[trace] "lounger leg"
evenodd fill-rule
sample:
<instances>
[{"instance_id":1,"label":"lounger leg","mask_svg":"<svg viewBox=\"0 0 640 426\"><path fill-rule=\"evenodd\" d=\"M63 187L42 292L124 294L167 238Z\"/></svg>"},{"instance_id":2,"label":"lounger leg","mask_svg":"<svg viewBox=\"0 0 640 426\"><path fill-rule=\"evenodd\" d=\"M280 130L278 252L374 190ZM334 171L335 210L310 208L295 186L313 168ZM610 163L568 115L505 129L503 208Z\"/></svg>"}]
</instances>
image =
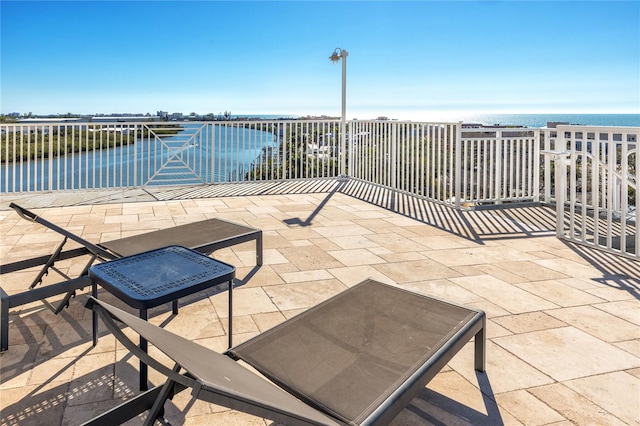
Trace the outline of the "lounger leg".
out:
<instances>
[{"instance_id":1,"label":"lounger leg","mask_svg":"<svg viewBox=\"0 0 640 426\"><path fill-rule=\"evenodd\" d=\"M148 368L146 364L142 361L140 361L140 391L144 391L148 390ZM148 344L147 340L140 336L139 348L147 354L148 348ZM139 317L144 320L148 320L148 313L147 309L140 309L139 313Z\"/></svg>"},{"instance_id":2,"label":"lounger leg","mask_svg":"<svg viewBox=\"0 0 640 426\"><path fill-rule=\"evenodd\" d=\"M172 301L172 312L175 316L176 315L178 314L179 306L177 298L176 300Z\"/></svg>"},{"instance_id":3,"label":"lounger leg","mask_svg":"<svg viewBox=\"0 0 640 426\"><path fill-rule=\"evenodd\" d=\"M9 297L7 293L0 287L0 351L4 351L8 350L8 339L9 305Z\"/></svg>"},{"instance_id":4,"label":"lounger leg","mask_svg":"<svg viewBox=\"0 0 640 426\"><path fill-rule=\"evenodd\" d=\"M129 420L150 409L153 405L161 391L161 387L157 386L148 391L135 396L110 410L82 424L82 426L111 426L121 424Z\"/></svg>"},{"instance_id":5,"label":"lounger leg","mask_svg":"<svg viewBox=\"0 0 640 426\"><path fill-rule=\"evenodd\" d=\"M164 404L171 396L175 382L171 379L167 379L154 403L153 407L149 411L148 416L144 424L146 426L151 426L155 424L156 419L163 417L164 413ZM181 366L177 362L173 368L173 372L179 373Z\"/></svg>"},{"instance_id":6,"label":"lounger leg","mask_svg":"<svg viewBox=\"0 0 640 426\"><path fill-rule=\"evenodd\" d=\"M228 305L229 303L228 310L228 334L229 332L228 339L228 347L231 348L232 346L232 340L233 336L232 327L233 309L232 307L233 285L233 280L230 280L228 285L229 287L229 298Z\"/></svg>"},{"instance_id":7,"label":"lounger leg","mask_svg":"<svg viewBox=\"0 0 640 426\"><path fill-rule=\"evenodd\" d=\"M256 239L256 262L258 266L262 266L263 264L263 242L262 233L261 231Z\"/></svg>"},{"instance_id":8,"label":"lounger leg","mask_svg":"<svg viewBox=\"0 0 640 426\"><path fill-rule=\"evenodd\" d=\"M474 338L475 354L475 369L484 372L485 370L486 344L486 317L484 317L482 322L482 326L481 330L477 332Z\"/></svg>"},{"instance_id":9,"label":"lounger leg","mask_svg":"<svg viewBox=\"0 0 640 426\"><path fill-rule=\"evenodd\" d=\"M93 346L97 346L98 334L98 315L96 311L92 309L92 322L93 342ZM92 296L97 299L97 284L92 282Z\"/></svg>"},{"instance_id":10,"label":"lounger leg","mask_svg":"<svg viewBox=\"0 0 640 426\"><path fill-rule=\"evenodd\" d=\"M56 248L53 253L43 267L39 273L29 287L30 289L35 287L42 282L43 277L47 275L49 270L54 264L61 252L63 248L67 241L67 236L62 241Z\"/></svg>"}]
</instances>

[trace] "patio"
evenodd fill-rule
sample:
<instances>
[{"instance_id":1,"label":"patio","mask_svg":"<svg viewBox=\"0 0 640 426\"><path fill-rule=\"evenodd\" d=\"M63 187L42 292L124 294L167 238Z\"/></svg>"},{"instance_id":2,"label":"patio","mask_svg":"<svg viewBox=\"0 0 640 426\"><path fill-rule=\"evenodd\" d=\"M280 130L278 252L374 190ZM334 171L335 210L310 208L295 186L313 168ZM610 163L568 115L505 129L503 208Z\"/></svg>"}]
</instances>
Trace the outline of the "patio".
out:
<instances>
[{"instance_id":1,"label":"patio","mask_svg":"<svg viewBox=\"0 0 640 426\"><path fill-rule=\"evenodd\" d=\"M49 253L60 242L60 236L25 221L7 207L11 200L33 209L46 218L93 241L104 241L217 216L264 230L264 266L255 267L255 246L251 242L216 252L213 256L238 267L234 300L234 343L240 342L369 277L485 311L488 317L487 366L485 375L473 370L473 345L469 343L395 420L394 425L499 425L640 424L640 263L562 241L555 237L555 212L546 206L470 211L456 210L372 185L353 181L317 180L308 182L237 184L151 190L131 190L4 196L0 203L0 252L3 264ZM88 287L57 317L37 303L11 311L10 349L0 355L1 425L76 425L116 405L120 400L138 392L138 362L104 330L96 348L91 346L91 314L83 306ZM226 350L227 296L205 291L181 303L180 315L172 315L169 305L150 311L150 321L218 351ZM183 392L167 405L166 417L174 424L266 425L270 422L203 402L194 402ZM26 289L35 271L2 275L2 288L10 294ZM62 262L57 266L70 273L79 273L87 259ZM121 303L102 291L100 297L122 307ZM160 383L161 377L150 371L151 382Z\"/></svg>"}]
</instances>

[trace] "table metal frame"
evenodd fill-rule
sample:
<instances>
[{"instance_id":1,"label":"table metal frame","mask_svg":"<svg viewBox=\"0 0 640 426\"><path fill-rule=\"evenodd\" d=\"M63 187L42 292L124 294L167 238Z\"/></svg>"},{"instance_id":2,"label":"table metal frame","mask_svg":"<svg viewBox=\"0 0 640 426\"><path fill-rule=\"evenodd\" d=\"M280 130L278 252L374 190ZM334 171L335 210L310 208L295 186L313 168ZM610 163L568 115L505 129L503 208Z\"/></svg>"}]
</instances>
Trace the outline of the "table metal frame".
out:
<instances>
[{"instance_id":1,"label":"table metal frame","mask_svg":"<svg viewBox=\"0 0 640 426\"><path fill-rule=\"evenodd\" d=\"M148 310L171 301L173 314L177 316L179 308L179 299L226 282L228 283L228 311L228 345L232 348L232 320L233 280L235 276L235 267L202 254L194 250L179 246L167 247L113 260L92 266L89 271L92 284L92 296L98 298L98 284L133 308L137 308L141 319L148 320ZM140 365L140 390L148 390L148 368L141 360ZM92 315L93 325L93 345L97 345L98 335L98 320L95 310ZM141 337L139 347L146 352L148 348L147 340Z\"/></svg>"}]
</instances>

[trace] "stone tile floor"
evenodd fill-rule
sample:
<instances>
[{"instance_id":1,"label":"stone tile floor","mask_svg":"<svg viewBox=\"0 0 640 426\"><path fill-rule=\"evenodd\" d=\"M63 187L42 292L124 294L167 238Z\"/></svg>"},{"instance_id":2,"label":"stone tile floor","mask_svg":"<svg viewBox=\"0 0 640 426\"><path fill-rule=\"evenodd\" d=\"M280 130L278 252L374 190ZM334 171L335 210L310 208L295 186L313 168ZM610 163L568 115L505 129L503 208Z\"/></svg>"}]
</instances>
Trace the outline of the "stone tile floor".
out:
<instances>
[{"instance_id":1,"label":"stone tile floor","mask_svg":"<svg viewBox=\"0 0 640 426\"><path fill-rule=\"evenodd\" d=\"M473 346L469 343L428 385L395 420L393 425L567 425L571 424L636 425L640 423L640 264L560 241L553 235L554 213L546 207L460 212L404 197L354 188L348 190L306 194L281 194L234 197L195 198L186 194L162 202L141 196L120 200L103 198L84 204L73 195L73 206L38 208L38 214L92 241L104 241L217 216L264 230L265 263L256 268L253 242L216 252L213 256L238 267L234 298L234 341L238 343L369 277L488 312L487 370L483 375L473 369ZM120 400L138 392L137 361L104 329L97 347L91 346L91 315L83 306L88 288L71 301L70 307L57 316L35 303L10 311L10 349L0 355L0 425L76 425L116 405ZM227 305L226 293L200 292L182 303L179 315L173 317L169 305L150 311L150 321L218 351L226 349ZM0 213L0 254L3 264L51 252L60 236L19 218L4 199ZM167 404L166 415L174 425L270 425L269 421L191 399L183 392ZM10 294L23 290L37 273L32 271L0 275L2 288ZM25 206L64 205L70 202L48 194L44 199L32 196L19 198ZM85 264L76 260L60 262L59 268L70 274L79 273ZM160 383L162 377L150 371L151 382ZM119 302L103 292L100 297L120 306ZM129 423L141 425L141 417Z\"/></svg>"}]
</instances>

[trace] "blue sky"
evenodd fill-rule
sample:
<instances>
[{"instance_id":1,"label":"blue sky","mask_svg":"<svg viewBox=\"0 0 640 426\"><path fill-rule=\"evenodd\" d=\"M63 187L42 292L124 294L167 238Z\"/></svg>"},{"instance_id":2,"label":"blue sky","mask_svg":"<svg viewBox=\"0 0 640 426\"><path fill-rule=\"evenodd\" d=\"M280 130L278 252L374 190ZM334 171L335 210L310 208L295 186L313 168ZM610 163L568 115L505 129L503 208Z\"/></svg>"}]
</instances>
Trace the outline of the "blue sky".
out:
<instances>
[{"instance_id":1,"label":"blue sky","mask_svg":"<svg viewBox=\"0 0 640 426\"><path fill-rule=\"evenodd\" d=\"M341 64L333 65L328 58L336 47L347 49L347 118L374 118L381 115L402 119L429 119L468 113L640 113L640 1L374 1L257 1L104 1L1 1L0 112L45 113L178 112L251 114L340 115Z\"/></svg>"}]
</instances>

